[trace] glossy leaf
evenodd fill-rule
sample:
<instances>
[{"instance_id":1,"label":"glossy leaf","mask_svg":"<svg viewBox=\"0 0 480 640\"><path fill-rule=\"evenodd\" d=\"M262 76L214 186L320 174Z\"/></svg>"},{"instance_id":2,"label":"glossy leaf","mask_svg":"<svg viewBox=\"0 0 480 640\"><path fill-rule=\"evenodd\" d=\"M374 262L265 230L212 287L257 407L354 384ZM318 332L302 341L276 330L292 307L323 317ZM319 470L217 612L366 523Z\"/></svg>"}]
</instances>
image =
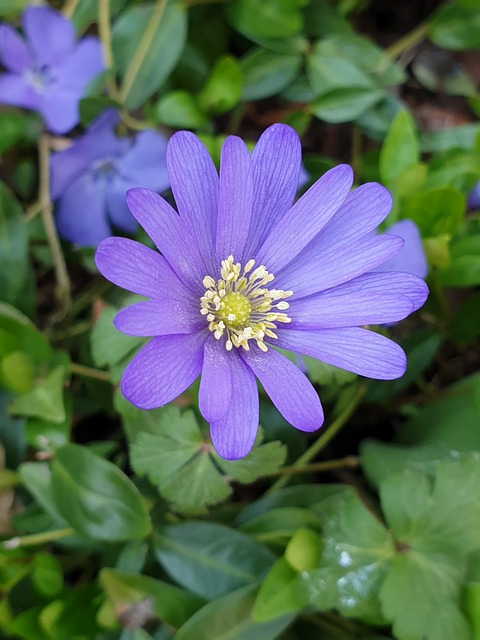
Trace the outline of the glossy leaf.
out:
<instances>
[{"instance_id":1,"label":"glossy leaf","mask_svg":"<svg viewBox=\"0 0 480 640\"><path fill-rule=\"evenodd\" d=\"M213 115L220 115L234 108L239 101L242 94L243 84L243 77L241 69L236 59L232 56L227 55L218 59L198 97L199 103L202 109Z\"/></svg>"},{"instance_id":2,"label":"glossy leaf","mask_svg":"<svg viewBox=\"0 0 480 640\"><path fill-rule=\"evenodd\" d=\"M253 618L256 622L265 622L277 618L281 616L299 611L309 604L302 589L298 574L286 561L284 558L279 558L272 567L263 580L256 599L252 614Z\"/></svg>"},{"instance_id":3,"label":"glossy leaf","mask_svg":"<svg viewBox=\"0 0 480 640\"><path fill-rule=\"evenodd\" d=\"M208 119L198 105L196 100L192 94L187 91L179 90L170 92L161 98L157 104L156 109L156 117L159 123L172 127L192 129L203 128L207 125Z\"/></svg>"},{"instance_id":4,"label":"glossy leaf","mask_svg":"<svg viewBox=\"0 0 480 640\"><path fill-rule=\"evenodd\" d=\"M9 408L12 415L34 416L57 423L63 422L66 416L63 395L63 389L65 373L65 368L62 366L58 366L51 371L43 380L35 385L32 390L14 400Z\"/></svg>"},{"instance_id":5,"label":"glossy leaf","mask_svg":"<svg viewBox=\"0 0 480 640\"><path fill-rule=\"evenodd\" d=\"M380 176L383 183L390 186L403 172L416 164L419 159L419 142L414 123L412 118L408 111L401 111L395 118L392 123L383 145L380 157Z\"/></svg>"},{"instance_id":6,"label":"glossy leaf","mask_svg":"<svg viewBox=\"0 0 480 640\"><path fill-rule=\"evenodd\" d=\"M242 100L258 100L279 93L288 87L295 79L299 71L303 58L299 55L278 54L263 48L259 47L248 52L246 56L242 59L240 65L244 80L244 84L242 96Z\"/></svg>"},{"instance_id":7,"label":"glossy leaf","mask_svg":"<svg viewBox=\"0 0 480 640\"><path fill-rule=\"evenodd\" d=\"M93 454L84 447L68 443L57 451L52 467L52 486L56 504L63 517L81 534L99 540L125 540L145 537L151 529L150 519L143 498L134 485L122 471L112 463Z\"/></svg>"}]
</instances>

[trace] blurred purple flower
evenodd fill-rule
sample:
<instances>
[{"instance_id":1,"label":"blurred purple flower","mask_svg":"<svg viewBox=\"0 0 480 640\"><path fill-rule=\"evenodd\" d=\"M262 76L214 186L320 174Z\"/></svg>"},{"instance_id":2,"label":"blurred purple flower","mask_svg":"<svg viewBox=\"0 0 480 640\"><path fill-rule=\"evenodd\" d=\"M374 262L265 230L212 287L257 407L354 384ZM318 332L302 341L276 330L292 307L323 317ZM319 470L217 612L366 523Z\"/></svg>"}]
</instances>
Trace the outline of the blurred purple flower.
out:
<instances>
[{"instance_id":1,"label":"blurred purple flower","mask_svg":"<svg viewBox=\"0 0 480 640\"><path fill-rule=\"evenodd\" d=\"M414 274L424 279L427 275L428 271L428 265L424 251L421 236L418 227L412 220L404 219L394 224L387 229L388 233L396 235L400 237L404 240L404 245L400 251L393 257L375 269L376 272L396 271L400 271Z\"/></svg>"},{"instance_id":2,"label":"blurred purple flower","mask_svg":"<svg viewBox=\"0 0 480 640\"><path fill-rule=\"evenodd\" d=\"M78 138L67 150L54 154L51 159L51 197L57 204L56 223L60 236L79 245L94 246L112 233L111 225L130 233L135 231L137 223L127 207L125 197L127 190L135 186L143 186L160 192L168 188L169 182L165 160L167 141L163 135L153 130L146 130L133 137L119 137L114 130L120 118L115 111L109 110L101 115L88 129L85 135Z\"/></svg>"},{"instance_id":3,"label":"blurred purple flower","mask_svg":"<svg viewBox=\"0 0 480 640\"><path fill-rule=\"evenodd\" d=\"M258 424L259 405L256 376L284 418L299 430L314 431L323 424L323 411L316 391L303 373L275 347L307 355L368 377L391 380L404 374L406 361L403 349L385 337L359 326L398 321L422 305L429 291L422 279L407 273L371 273L400 250L404 241L393 235L370 235L390 211L391 197L386 189L372 182L350 192L353 178L350 166L342 165L327 172L294 204L301 161L300 142L295 132L286 125L275 125L264 131L251 156L239 137L227 137L222 152L219 177L203 144L190 132L179 132L171 138L167 151L167 166L179 214L158 195L144 189L132 189L127 195L129 207L163 255L125 238L105 239L96 251L96 264L105 277L126 290L152 298L121 310L115 318L116 328L129 335L156 336L142 348L127 367L120 382L123 393L135 406L146 409L162 406L183 392L201 374L198 407L210 425L213 444L220 455L233 460L247 454L254 442Z\"/></svg>"},{"instance_id":4,"label":"blurred purple flower","mask_svg":"<svg viewBox=\"0 0 480 640\"><path fill-rule=\"evenodd\" d=\"M468 194L467 199L467 211L476 211L480 210L480 181L478 181Z\"/></svg>"},{"instance_id":5,"label":"blurred purple flower","mask_svg":"<svg viewBox=\"0 0 480 640\"><path fill-rule=\"evenodd\" d=\"M26 39L25 42L12 27L6 24L0 25L0 61L9 72L0 76L0 102L14 105L38 111L42 116L48 129L56 134L63 134L75 126L79 121L79 102L89 82L105 69L100 42L94 37L84 37L76 44L73 24L59 13L47 7L29 7L24 11L22 20Z\"/></svg>"}]
</instances>

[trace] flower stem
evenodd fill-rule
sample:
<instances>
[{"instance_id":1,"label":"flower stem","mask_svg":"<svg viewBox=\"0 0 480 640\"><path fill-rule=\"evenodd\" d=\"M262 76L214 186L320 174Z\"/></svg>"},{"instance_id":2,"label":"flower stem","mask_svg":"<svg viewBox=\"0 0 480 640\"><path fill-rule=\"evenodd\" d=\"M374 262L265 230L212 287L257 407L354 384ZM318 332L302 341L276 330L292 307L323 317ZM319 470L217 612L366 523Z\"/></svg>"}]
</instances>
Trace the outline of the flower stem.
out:
<instances>
[{"instance_id":1,"label":"flower stem","mask_svg":"<svg viewBox=\"0 0 480 640\"><path fill-rule=\"evenodd\" d=\"M400 57L405 52L417 45L424 39L427 33L428 25L428 20L419 24L417 27L401 38L389 47L385 49L384 53L389 57L394 59Z\"/></svg>"},{"instance_id":2,"label":"flower stem","mask_svg":"<svg viewBox=\"0 0 480 640\"><path fill-rule=\"evenodd\" d=\"M81 376L106 382L111 382L110 378L108 373L94 368L71 362L70 365L70 369L71 373Z\"/></svg>"},{"instance_id":3,"label":"flower stem","mask_svg":"<svg viewBox=\"0 0 480 640\"><path fill-rule=\"evenodd\" d=\"M14 549L22 547L33 546L52 542L62 538L71 536L75 534L75 530L71 528L65 528L41 533L15 537L8 540L3 541L2 546L6 549Z\"/></svg>"},{"instance_id":4,"label":"flower stem","mask_svg":"<svg viewBox=\"0 0 480 640\"><path fill-rule=\"evenodd\" d=\"M355 468L359 466L358 458L354 456L347 456L340 459L325 461L303 465L304 466L293 465L284 467L273 473L269 474L269 476L283 476L304 473L319 473L326 472L337 469L350 468Z\"/></svg>"},{"instance_id":5,"label":"flower stem","mask_svg":"<svg viewBox=\"0 0 480 640\"><path fill-rule=\"evenodd\" d=\"M41 204L41 211L43 223L52 255L57 284L56 291L57 302L59 307L58 312L59 319L63 319L69 312L71 307L71 287L65 260L62 252L53 217L53 207L50 197L49 184L50 180L49 137L45 134L41 134L39 142L39 201Z\"/></svg>"},{"instance_id":6,"label":"flower stem","mask_svg":"<svg viewBox=\"0 0 480 640\"><path fill-rule=\"evenodd\" d=\"M146 55L151 45L157 29L167 4L167 0L157 0L151 16L131 62L126 72L125 77L120 92L120 98L123 103L130 92Z\"/></svg>"},{"instance_id":7,"label":"flower stem","mask_svg":"<svg viewBox=\"0 0 480 640\"><path fill-rule=\"evenodd\" d=\"M333 421L331 425L297 460L290 468L296 468L303 467L319 454L338 432L339 432L349 419L361 401L366 391L366 385L360 384L357 389L355 394L351 401L339 416ZM273 484L267 492L269 494L277 491L287 484L292 474L288 474L281 477Z\"/></svg>"},{"instance_id":8,"label":"flower stem","mask_svg":"<svg viewBox=\"0 0 480 640\"><path fill-rule=\"evenodd\" d=\"M76 8L80 1L81 0L66 0L66 1L62 9L63 14L66 18L71 19L72 16L75 11Z\"/></svg>"},{"instance_id":9,"label":"flower stem","mask_svg":"<svg viewBox=\"0 0 480 640\"><path fill-rule=\"evenodd\" d=\"M115 79L113 56L111 42L111 25L110 4L110 0L99 0L98 5L98 23L100 39L102 44L103 54L108 74L107 81L108 92L111 98L118 99L118 90Z\"/></svg>"}]
</instances>

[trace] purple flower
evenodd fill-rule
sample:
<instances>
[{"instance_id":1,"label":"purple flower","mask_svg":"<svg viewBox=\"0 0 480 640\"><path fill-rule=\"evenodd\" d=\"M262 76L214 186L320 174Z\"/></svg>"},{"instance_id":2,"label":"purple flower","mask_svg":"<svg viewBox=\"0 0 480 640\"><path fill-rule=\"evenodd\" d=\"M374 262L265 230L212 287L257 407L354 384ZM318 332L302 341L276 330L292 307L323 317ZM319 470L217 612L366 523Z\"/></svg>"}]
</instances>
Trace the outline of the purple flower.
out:
<instances>
[{"instance_id":1,"label":"purple flower","mask_svg":"<svg viewBox=\"0 0 480 640\"><path fill-rule=\"evenodd\" d=\"M146 130L133 137L119 137L114 130L120 118L114 110L108 110L92 124L85 135L79 138L66 150L53 155L51 159L51 198L57 201L57 211L56 222L59 233L64 239L86 246L94 246L111 234L111 225L127 232L134 232L137 227L137 222L128 209L125 198L127 190L135 186L144 186L157 191L165 190L169 185L165 159L167 143L166 137L155 131Z\"/></svg>"},{"instance_id":2,"label":"purple flower","mask_svg":"<svg viewBox=\"0 0 480 640\"><path fill-rule=\"evenodd\" d=\"M351 192L352 168L343 164L327 172L294 205L301 160L300 142L295 132L286 125L275 125L264 131L251 156L240 138L228 136L222 149L220 177L202 143L190 132L179 132L171 138L167 151L167 164L178 213L158 195L141 188L127 193L129 207L163 255L125 238L108 238L101 243L96 254L96 264L105 277L127 290L151 298L121 310L114 321L117 328L126 334L155 337L143 347L126 368L120 385L126 398L143 410L162 406L183 392L201 373L198 407L210 425L213 444L220 455L233 460L249 453L258 427L259 404L256 377L286 420L301 431L314 431L323 424L323 411L317 394L307 377L275 347L307 355L368 377L393 380L405 372L405 355L400 347L386 338L359 326L398 321L422 306L428 290L422 279L407 273L371 273L374 268L397 254L404 240L392 235L371 236L372 232L386 216L392 204L389 192L377 183L366 184Z\"/></svg>"},{"instance_id":3,"label":"purple flower","mask_svg":"<svg viewBox=\"0 0 480 640\"><path fill-rule=\"evenodd\" d=\"M68 131L79 122L79 109L78 104L89 82L105 69L100 42L95 37L85 37L76 45L74 28L71 22L57 12L47 7L28 7L23 14L23 26L26 37L26 43L13 28L5 24L0 25L0 61L9 72L0 76L0 102L27 108L40 112L49 130L57 134L62 134Z\"/></svg>"},{"instance_id":4,"label":"purple flower","mask_svg":"<svg viewBox=\"0 0 480 640\"><path fill-rule=\"evenodd\" d=\"M393 257L375 269L376 272L395 271L401 271L414 274L422 278L426 278L428 271L428 265L424 251L421 236L418 227L412 220L404 219L394 224L388 229L388 233L394 234L400 237L404 240L404 245L400 251Z\"/></svg>"}]
</instances>

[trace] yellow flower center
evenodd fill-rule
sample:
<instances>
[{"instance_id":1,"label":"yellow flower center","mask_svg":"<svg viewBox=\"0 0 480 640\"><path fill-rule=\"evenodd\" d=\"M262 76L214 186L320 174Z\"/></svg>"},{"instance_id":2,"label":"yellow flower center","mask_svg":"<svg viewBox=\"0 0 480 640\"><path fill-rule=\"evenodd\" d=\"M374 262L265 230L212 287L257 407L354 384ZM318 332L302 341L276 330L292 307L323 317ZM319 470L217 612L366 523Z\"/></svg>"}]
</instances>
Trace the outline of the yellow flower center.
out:
<instances>
[{"instance_id":1,"label":"yellow flower center","mask_svg":"<svg viewBox=\"0 0 480 640\"><path fill-rule=\"evenodd\" d=\"M248 261L243 269L240 263L235 263L232 255L221 263L220 279L216 281L209 275L202 280L206 290L201 299L200 313L205 316L216 339L226 336L225 348L230 351L234 346L249 350L249 340L254 340L260 349L267 352L267 346L264 342L265 337L278 338L272 329L276 329L276 323L289 323L291 320L287 314L282 312L290 306L284 299L293 295L293 291L285 291L266 287L274 278L263 265L253 269L255 260Z\"/></svg>"}]
</instances>

